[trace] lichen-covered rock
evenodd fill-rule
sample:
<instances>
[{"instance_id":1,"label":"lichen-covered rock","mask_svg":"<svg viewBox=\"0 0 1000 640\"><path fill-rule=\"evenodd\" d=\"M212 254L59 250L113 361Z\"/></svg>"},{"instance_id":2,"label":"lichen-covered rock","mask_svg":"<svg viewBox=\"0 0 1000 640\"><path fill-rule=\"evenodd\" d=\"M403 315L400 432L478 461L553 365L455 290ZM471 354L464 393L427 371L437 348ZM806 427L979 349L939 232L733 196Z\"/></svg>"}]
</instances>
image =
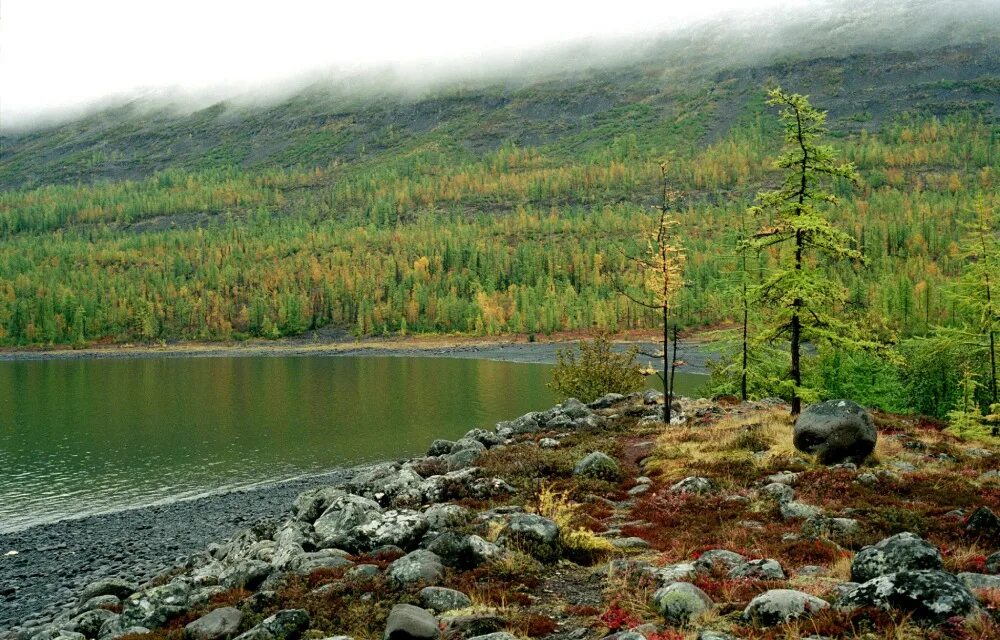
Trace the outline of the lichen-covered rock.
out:
<instances>
[{"instance_id":1,"label":"lichen-covered rock","mask_svg":"<svg viewBox=\"0 0 1000 640\"><path fill-rule=\"evenodd\" d=\"M774 499L782 503L793 501L795 494L794 489L787 484L773 482L766 485L761 489L761 493L766 496Z\"/></svg>"},{"instance_id":2,"label":"lichen-covered rock","mask_svg":"<svg viewBox=\"0 0 1000 640\"><path fill-rule=\"evenodd\" d=\"M233 607L221 607L193 621L185 626L186 635L193 640L227 640L236 634L243 619L243 614L240 610Z\"/></svg>"},{"instance_id":3,"label":"lichen-covered rock","mask_svg":"<svg viewBox=\"0 0 1000 640\"><path fill-rule=\"evenodd\" d=\"M780 564L775 559L760 559L749 561L741 565L735 566L730 570L728 575L732 578L748 578L756 580L783 580L787 578Z\"/></svg>"},{"instance_id":4,"label":"lichen-covered rock","mask_svg":"<svg viewBox=\"0 0 1000 640\"><path fill-rule=\"evenodd\" d=\"M1000 574L1000 552L996 552L987 557L985 565L986 572L992 574Z\"/></svg>"},{"instance_id":5,"label":"lichen-covered rock","mask_svg":"<svg viewBox=\"0 0 1000 640\"><path fill-rule=\"evenodd\" d=\"M94 609L85 612L73 618L71 622L72 630L82 634L89 638L97 638L103 626L110 621L118 618L118 614L106 609Z\"/></svg>"},{"instance_id":6,"label":"lichen-covered rock","mask_svg":"<svg viewBox=\"0 0 1000 640\"><path fill-rule=\"evenodd\" d=\"M443 439L435 439L427 450L427 456L431 456L434 457L447 455L451 453L455 443L454 441Z\"/></svg>"},{"instance_id":7,"label":"lichen-covered rock","mask_svg":"<svg viewBox=\"0 0 1000 640\"><path fill-rule=\"evenodd\" d=\"M447 464L448 471L454 471L469 468L475 465L485 449L464 448L453 452L445 457Z\"/></svg>"},{"instance_id":8,"label":"lichen-covered rock","mask_svg":"<svg viewBox=\"0 0 1000 640\"><path fill-rule=\"evenodd\" d=\"M561 555L560 534L559 526L552 520L533 514L524 514L520 513L512 515L506 530L504 540L509 546L513 546L531 555L540 560L548 562L555 561Z\"/></svg>"},{"instance_id":9,"label":"lichen-covered rock","mask_svg":"<svg viewBox=\"0 0 1000 640\"><path fill-rule=\"evenodd\" d=\"M819 507L792 500L794 501L784 502L780 503L779 510L782 517L787 520L809 519L821 515L822 511Z\"/></svg>"},{"instance_id":10,"label":"lichen-covered rock","mask_svg":"<svg viewBox=\"0 0 1000 640\"><path fill-rule=\"evenodd\" d=\"M656 569L652 572L653 577L657 584L661 586L666 586L675 582L688 581L693 580L697 574L697 569L694 564L688 563L679 563Z\"/></svg>"},{"instance_id":11,"label":"lichen-covered rock","mask_svg":"<svg viewBox=\"0 0 1000 640\"><path fill-rule=\"evenodd\" d=\"M686 625L694 618L709 610L713 605L711 598L695 585L685 582L675 582L654 592L652 599L653 608L669 623L676 625Z\"/></svg>"},{"instance_id":12,"label":"lichen-covered rock","mask_svg":"<svg viewBox=\"0 0 1000 640\"><path fill-rule=\"evenodd\" d=\"M346 483L346 487L354 494L376 501L380 506L416 506L421 503L422 497L420 488L424 479L409 465L400 465L396 463L387 463L371 467L357 474Z\"/></svg>"},{"instance_id":13,"label":"lichen-covered rock","mask_svg":"<svg viewBox=\"0 0 1000 640\"><path fill-rule=\"evenodd\" d=\"M331 487L319 487L302 492L295 500L292 506L292 512L297 519L304 522L312 523L328 508L335 498L346 495L342 489Z\"/></svg>"},{"instance_id":14,"label":"lichen-covered rock","mask_svg":"<svg viewBox=\"0 0 1000 640\"><path fill-rule=\"evenodd\" d=\"M693 565L698 572L709 573L722 570L728 572L747 563L747 559L743 556L737 553L723 549L713 549L703 553L694 561Z\"/></svg>"},{"instance_id":15,"label":"lichen-covered rock","mask_svg":"<svg viewBox=\"0 0 1000 640\"><path fill-rule=\"evenodd\" d=\"M471 430L464 435L462 439L467 440L471 439L479 442L488 449L503 444L504 439L499 436L495 433L482 429L477 428Z\"/></svg>"},{"instance_id":16,"label":"lichen-covered rock","mask_svg":"<svg viewBox=\"0 0 1000 640\"><path fill-rule=\"evenodd\" d=\"M877 432L870 414L862 407L851 401L842 399L828 401L811 405L799 415L795 423L793 439L795 447L801 451L815 455L822 464L835 464L847 461L859 464L874 450L877 438Z\"/></svg>"},{"instance_id":17,"label":"lichen-covered rock","mask_svg":"<svg viewBox=\"0 0 1000 640\"><path fill-rule=\"evenodd\" d=\"M538 432L541 428L538 418L542 414L539 412L530 412L511 421L501 422L497 424L496 429L497 434L504 438L506 433L510 435Z\"/></svg>"},{"instance_id":18,"label":"lichen-covered rock","mask_svg":"<svg viewBox=\"0 0 1000 640\"><path fill-rule=\"evenodd\" d=\"M671 486L669 490L671 493L692 494L704 494L713 492L715 489L715 485L710 479L702 477L692 476L683 479Z\"/></svg>"},{"instance_id":19,"label":"lichen-covered rock","mask_svg":"<svg viewBox=\"0 0 1000 640\"><path fill-rule=\"evenodd\" d=\"M1000 576L996 575L983 574L967 572L957 574L957 578L971 590L1000 589Z\"/></svg>"},{"instance_id":20,"label":"lichen-covered rock","mask_svg":"<svg viewBox=\"0 0 1000 640\"><path fill-rule=\"evenodd\" d=\"M445 615L441 617L441 623L444 629L444 638L471 638L498 632L508 623L505 619L497 615L489 614L472 614L468 615L451 616Z\"/></svg>"},{"instance_id":21,"label":"lichen-covered rock","mask_svg":"<svg viewBox=\"0 0 1000 640\"><path fill-rule=\"evenodd\" d=\"M575 466L574 471L574 475L602 479L611 481L616 480L620 477L620 469L618 463L612 458L603 452L596 451L589 454L578 462Z\"/></svg>"},{"instance_id":22,"label":"lichen-covered rock","mask_svg":"<svg viewBox=\"0 0 1000 640\"><path fill-rule=\"evenodd\" d=\"M388 640L437 640L439 636L438 623L436 618L424 609L408 604L397 604L392 609L388 617L383 639Z\"/></svg>"},{"instance_id":23,"label":"lichen-covered rock","mask_svg":"<svg viewBox=\"0 0 1000 640\"><path fill-rule=\"evenodd\" d=\"M351 540L354 529L369 522L381 513L381 506L373 500L361 496L350 494L344 494L334 498L329 506L319 518L314 522L314 529L320 546L328 548L342 548L343 542Z\"/></svg>"},{"instance_id":24,"label":"lichen-covered rock","mask_svg":"<svg viewBox=\"0 0 1000 640\"><path fill-rule=\"evenodd\" d=\"M322 549L315 552L306 552L297 557L294 562L289 565L288 569L303 575L307 575L318 569L333 569L353 566L353 562L349 559L346 551L339 549Z\"/></svg>"},{"instance_id":25,"label":"lichen-covered rock","mask_svg":"<svg viewBox=\"0 0 1000 640\"><path fill-rule=\"evenodd\" d=\"M340 537L338 547L354 553L369 552L384 546L391 545L406 550L415 548L420 539L428 529L428 524L423 514L415 511L403 509L393 509L380 513L376 513L366 522L355 527Z\"/></svg>"},{"instance_id":26,"label":"lichen-covered rock","mask_svg":"<svg viewBox=\"0 0 1000 640\"><path fill-rule=\"evenodd\" d=\"M418 549L394 561L387 569L387 575L390 580L398 585L405 585L420 582L432 585L438 582L444 574L444 568L439 555L424 549Z\"/></svg>"},{"instance_id":27,"label":"lichen-covered rock","mask_svg":"<svg viewBox=\"0 0 1000 640\"><path fill-rule=\"evenodd\" d=\"M900 572L876 577L862 584L841 599L838 606L845 607L873 607L900 610L911 614L918 621L942 622L952 617L971 614L978 609L978 603L967 587L954 575L940 570L905 570Z\"/></svg>"},{"instance_id":28,"label":"lichen-covered rock","mask_svg":"<svg viewBox=\"0 0 1000 640\"><path fill-rule=\"evenodd\" d=\"M617 393L609 393L587 404L587 407L591 409L602 409L609 408L621 402L625 399L624 395Z\"/></svg>"},{"instance_id":29,"label":"lichen-covered rock","mask_svg":"<svg viewBox=\"0 0 1000 640\"><path fill-rule=\"evenodd\" d=\"M467 508L454 504L435 504L430 507L424 512L424 516L430 531L436 531L449 528L462 526L470 520L471 516Z\"/></svg>"},{"instance_id":30,"label":"lichen-covered rock","mask_svg":"<svg viewBox=\"0 0 1000 640\"><path fill-rule=\"evenodd\" d=\"M501 556L502 552L498 546L475 535L465 535L449 531L443 533L434 539L426 548L438 555L446 566L462 569L472 569Z\"/></svg>"},{"instance_id":31,"label":"lichen-covered rock","mask_svg":"<svg viewBox=\"0 0 1000 640\"><path fill-rule=\"evenodd\" d=\"M271 564L258 560L245 559L228 566L220 576L220 583L228 589L240 588L249 590L253 590L263 582L273 570Z\"/></svg>"},{"instance_id":32,"label":"lichen-covered rock","mask_svg":"<svg viewBox=\"0 0 1000 640\"><path fill-rule=\"evenodd\" d=\"M121 629L132 627L156 628L162 626L171 619L186 612L190 607L191 585L187 580L175 580L170 583L132 594L123 602L123 609L118 624Z\"/></svg>"},{"instance_id":33,"label":"lichen-covered rock","mask_svg":"<svg viewBox=\"0 0 1000 640\"><path fill-rule=\"evenodd\" d=\"M423 588L419 593L419 597L423 607L437 613L466 608L471 605L471 599L465 594L459 591L442 587L437 587L432 586Z\"/></svg>"},{"instance_id":34,"label":"lichen-covered rock","mask_svg":"<svg viewBox=\"0 0 1000 640\"><path fill-rule=\"evenodd\" d=\"M794 590L784 589L777 589L764 592L753 599L744 610L743 619L763 627L767 627L785 623L796 618L806 618L830 606L826 601L806 593Z\"/></svg>"},{"instance_id":35,"label":"lichen-covered rock","mask_svg":"<svg viewBox=\"0 0 1000 640\"><path fill-rule=\"evenodd\" d=\"M873 545L864 547L856 554L851 567L851 578L853 582L864 583L877 577L904 571L941 569L943 565L941 555L936 547L918 536L908 532L904 532L885 539Z\"/></svg>"},{"instance_id":36,"label":"lichen-covered rock","mask_svg":"<svg viewBox=\"0 0 1000 640\"><path fill-rule=\"evenodd\" d=\"M237 640L293 640L301 636L308 627L310 622L309 614L305 610L297 609L289 609L279 611L265 619L259 624L237 637Z\"/></svg>"},{"instance_id":37,"label":"lichen-covered rock","mask_svg":"<svg viewBox=\"0 0 1000 640\"><path fill-rule=\"evenodd\" d=\"M470 638L467 640L518 640L517 637L508 632L501 631L482 635L478 635Z\"/></svg>"},{"instance_id":38,"label":"lichen-covered rock","mask_svg":"<svg viewBox=\"0 0 1000 640\"><path fill-rule=\"evenodd\" d=\"M842 540L856 534L860 529L860 524L857 520L850 518L815 516L806 520L803 524L803 533L809 536L826 538L834 540Z\"/></svg>"}]
</instances>

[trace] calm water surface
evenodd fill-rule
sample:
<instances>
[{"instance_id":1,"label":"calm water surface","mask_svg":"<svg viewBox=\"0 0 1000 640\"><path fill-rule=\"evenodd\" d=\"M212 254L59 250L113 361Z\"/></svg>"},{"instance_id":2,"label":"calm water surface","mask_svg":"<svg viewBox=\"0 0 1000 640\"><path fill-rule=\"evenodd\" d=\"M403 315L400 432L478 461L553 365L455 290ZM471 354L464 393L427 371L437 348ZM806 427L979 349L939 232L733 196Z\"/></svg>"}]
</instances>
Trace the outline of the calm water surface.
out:
<instances>
[{"instance_id":1,"label":"calm water surface","mask_svg":"<svg viewBox=\"0 0 1000 640\"><path fill-rule=\"evenodd\" d=\"M361 463L419 454L435 438L456 438L472 427L492 427L496 422L553 405L555 399L546 388L550 365L439 358L366 357L272 357L0 362L0 532L65 518L167 501ZM692 390L696 376L678 385Z\"/></svg>"}]
</instances>

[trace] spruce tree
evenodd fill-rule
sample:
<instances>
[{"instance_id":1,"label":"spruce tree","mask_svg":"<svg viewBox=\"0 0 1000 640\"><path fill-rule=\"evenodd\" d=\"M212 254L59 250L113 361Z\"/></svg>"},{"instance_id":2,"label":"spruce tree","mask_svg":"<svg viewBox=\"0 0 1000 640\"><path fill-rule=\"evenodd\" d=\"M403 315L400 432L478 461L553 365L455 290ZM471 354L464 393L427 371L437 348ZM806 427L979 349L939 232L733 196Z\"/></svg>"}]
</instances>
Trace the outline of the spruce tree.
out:
<instances>
[{"instance_id":1,"label":"spruce tree","mask_svg":"<svg viewBox=\"0 0 1000 640\"><path fill-rule=\"evenodd\" d=\"M784 172L784 179L779 189L760 193L749 211L761 220L761 227L747 242L747 247L760 250L786 244L790 249L781 252L781 262L756 290L758 301L771 309L768 326L761 338L770 341L789 339L791 364L787 384L791 397L793 416L801 412L803 395L801 355L805 343L827 342L855 347L863 343L856 329L834 315L846 300L847 291L824 273L820 260L863 260L851 237L833 226L825 215L827 207L838 203L826 185L838 178L856 182L857 174L852 163L838 164L834 148L819 143L826 132L826 113L811 106L807 97L775 88L768 93L768 104L781 107L779 115L784 127L785 148L775 165Z\"/></svg>"}]
</instances>

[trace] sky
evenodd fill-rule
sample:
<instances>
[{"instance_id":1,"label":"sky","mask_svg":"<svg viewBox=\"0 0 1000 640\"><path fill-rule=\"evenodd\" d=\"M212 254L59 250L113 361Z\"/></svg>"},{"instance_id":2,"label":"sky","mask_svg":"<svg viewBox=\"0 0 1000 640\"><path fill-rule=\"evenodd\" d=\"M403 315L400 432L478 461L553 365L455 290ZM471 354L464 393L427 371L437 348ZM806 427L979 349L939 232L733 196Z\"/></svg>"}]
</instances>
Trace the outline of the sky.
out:
<instances>
[{"instance_id":1,"label":"sky","mask_svg":"<svg viewBox=\"0 0 1000 640\"><path fill-rule=\"evenodd\" d=\"M316 72L347 74L371 69L404 68L417 75L433 66L469 69L494 64L509 64L521 57L589 38L615 39L664 33L701 21L742 11L810 4L804 0L700 0L693 2L618 0L611 2L520 0L491 1L461 0L360 1L248 0L0 0L0 128L55 113L82 110L98 100L139 94L253 91Z\"/></svg>"}]
</instances>

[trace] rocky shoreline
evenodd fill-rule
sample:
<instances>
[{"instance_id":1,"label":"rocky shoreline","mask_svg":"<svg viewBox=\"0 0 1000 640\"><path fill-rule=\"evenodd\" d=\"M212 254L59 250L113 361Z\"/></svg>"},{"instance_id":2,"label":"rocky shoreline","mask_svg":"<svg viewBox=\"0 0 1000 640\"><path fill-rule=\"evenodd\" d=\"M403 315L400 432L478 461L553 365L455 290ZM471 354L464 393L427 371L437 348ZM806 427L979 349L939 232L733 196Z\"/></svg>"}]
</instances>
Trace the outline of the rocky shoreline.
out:
<instances>
[{"instance_id":1,"label":"rocky shoreline","mask_svg":"<svg viewBox=\"0 0 1000 640\"><path fill-rule=\"evenodd\" d=\"M839 461L828 447L815 459L794 449L784 407L772 402L746 404L680 399L672 425L661 423L662 393L610 395L588 405L573 400L499 424L492 430L474 429L455 442L436 440L423 457L375 466L272 493L253 510L237 495L223 527L238 528L229 538L188 550L202 534L189 513L191 536L166 545L174 560L135 562L151 539L165 542L184 530L184 513L167 514L175 529L159 528L152 512L143 534L117 547L99 579L60 587L42 572L21 574L40 588L23 587L7 599L55 593L54 604L18 617L19 624L0 637L20 640L191 639L202 640L392 639L507 640L526 637L553 640L712 640L798 638L859 638L855 630L870 629L870 638L996 638L1000 582L1000 481L996 450L962 444L915 420L856 412L847 418L872 436L863 453L847 448ZM70 555L51 550L56 566Z\"/></svg>"}]
</instances>

